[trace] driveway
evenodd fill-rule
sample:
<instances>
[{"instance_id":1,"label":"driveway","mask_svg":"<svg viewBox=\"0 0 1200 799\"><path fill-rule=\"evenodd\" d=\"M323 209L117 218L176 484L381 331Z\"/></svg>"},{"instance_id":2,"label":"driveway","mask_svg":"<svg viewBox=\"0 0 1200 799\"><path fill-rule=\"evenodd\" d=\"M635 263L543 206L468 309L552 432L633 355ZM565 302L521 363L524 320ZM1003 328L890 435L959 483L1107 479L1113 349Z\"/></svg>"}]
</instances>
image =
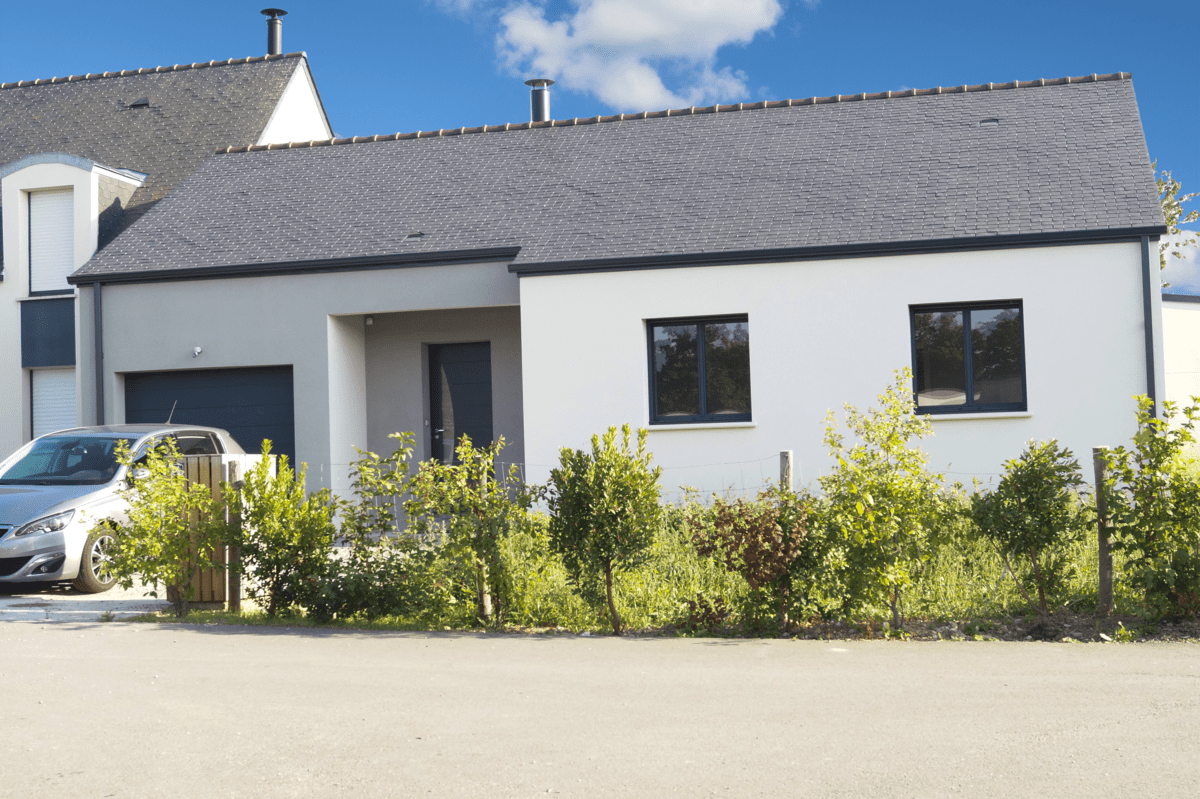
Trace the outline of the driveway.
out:
<instances>
[{"instance_id":1,"label":"driveway","mask_svg":"<svg viewBox=\"0 0 1200 799\"><path fill-rule=\"evenodd\" d=\"M98 594L85 594L74 589L68 583L21 585L0 582L0 621L16 621L97 622L103 618L126 618L153 611L170 609L170 604L147 596L145 587L139 584L128 590L117 588Z\"/></svg>"},{"instance_id":2,"label":"driveway","mask_svg":"<svg viewBox=\"0 0 1200 799\"><path fill-rule=\"evenodd\" d=\"M409 797L902 796L1193 796L1200 773L1200 647L1192 644L1046 644L684 640L302 631L120 623L0 622L0 673L9 743L0 764L0 794L25 797Z\"/></svg>"}]
</instances>

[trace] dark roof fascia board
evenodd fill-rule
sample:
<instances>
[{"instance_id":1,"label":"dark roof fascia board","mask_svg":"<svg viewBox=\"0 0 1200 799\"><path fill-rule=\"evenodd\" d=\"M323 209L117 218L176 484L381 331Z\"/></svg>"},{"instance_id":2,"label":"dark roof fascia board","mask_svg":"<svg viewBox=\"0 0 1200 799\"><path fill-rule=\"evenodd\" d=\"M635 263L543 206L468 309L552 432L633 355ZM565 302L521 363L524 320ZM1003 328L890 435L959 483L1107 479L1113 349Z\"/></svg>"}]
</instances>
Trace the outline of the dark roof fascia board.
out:
<instances>
[{"instance_id":1,"label":"dark roof fascia board","mask_svg":"<svg viewBox=\"0 0 1200 799\"><path fill-rule=\"evenodd\" d=\"M1146 228L1121 229L932 240L904 242L888 242L690 254L536 263L510 264L509 270L523 277L548 275L746 264L939 253L1119 242L1139 242L1144 235L1154 239L1167 233L1165 225Z\"/></svg>"},{"instance_id":2,"label":"dark roof fascia board","mask_svg":"<svg viewBox=\"0 0 1200 799\"><path fill-rule=\"evenodd\" d=\"M70 276L67 282L77 285L101 284L105 285L171 282L215 279L361 271L503 261L512 261L520 251L520 247L499 247L438 253L419 253L235 265L113 273L94 273Z\"/></svg>"},{"instance_id":3,"label":"dark roof fascia board","mask_svg":"<svg viewBox=\"0 0 1200 799\"><path fill-rule=\"evenodd\" d=\"M1200 296L1163 293L1161 299L1165 302L1197 303L1200 303Z\"/></svg>"}]
</instances>

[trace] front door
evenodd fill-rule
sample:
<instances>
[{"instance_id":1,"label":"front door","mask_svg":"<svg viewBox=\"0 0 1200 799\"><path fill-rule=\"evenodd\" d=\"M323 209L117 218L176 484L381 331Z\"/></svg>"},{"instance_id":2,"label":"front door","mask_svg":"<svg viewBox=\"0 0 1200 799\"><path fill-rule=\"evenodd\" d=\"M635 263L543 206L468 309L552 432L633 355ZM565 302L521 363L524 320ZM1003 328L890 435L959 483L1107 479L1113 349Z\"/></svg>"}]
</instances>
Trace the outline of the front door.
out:
<instances>
[{"instance_id":1,"label":"front door","mask_svg":"<svg viewBox=\"0 0 1200 799\"><path fill-rule=\"evenodd\" d=\"M464 434L469 436L473 444L478 447L490 446L493 439L490 342L429 345L430 378L430 398L431 458L444 463L456 463L455 446Z\"/></svg>"}]
</instances>

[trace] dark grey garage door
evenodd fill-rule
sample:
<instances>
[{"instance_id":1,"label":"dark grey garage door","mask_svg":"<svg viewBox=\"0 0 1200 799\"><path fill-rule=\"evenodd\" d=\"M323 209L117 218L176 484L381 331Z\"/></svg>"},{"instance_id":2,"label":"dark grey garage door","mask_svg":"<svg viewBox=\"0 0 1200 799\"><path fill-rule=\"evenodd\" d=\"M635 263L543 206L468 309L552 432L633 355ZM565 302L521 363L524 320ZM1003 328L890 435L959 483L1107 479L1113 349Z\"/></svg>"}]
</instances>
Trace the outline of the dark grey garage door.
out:
<instances>
[{"instance_id":1,"label":"dark grey garage door","mask_svg":"<svg viewBox=\"0 0 1200 799\"><path fill-rule=\"evenodd\" d=\"M295 452L293 376L291 366L134 373L125 375L125 423L165 423L175 404L172 422L218 427L228 430L248 453L259 453L263 438L271 439L274 454L285 454L294 462Z\"/></svg>"}]
</instances>

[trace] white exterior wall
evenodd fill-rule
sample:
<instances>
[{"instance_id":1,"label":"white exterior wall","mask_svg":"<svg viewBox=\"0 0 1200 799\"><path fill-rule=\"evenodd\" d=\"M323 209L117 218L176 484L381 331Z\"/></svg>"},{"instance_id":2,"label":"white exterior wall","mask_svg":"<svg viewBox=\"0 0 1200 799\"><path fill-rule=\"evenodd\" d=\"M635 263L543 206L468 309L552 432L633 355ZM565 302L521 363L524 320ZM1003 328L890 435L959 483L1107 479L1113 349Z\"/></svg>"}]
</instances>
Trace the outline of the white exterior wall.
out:
<instances>
[{"instance_id":1,"label":"white exterior wall","mask_svg":"<svg viewBox=\"0 0 1200 799\"><path fill-rule=\"evenodd\" d=\"M519 300L518 279L502 264L468 264L367 271L105 286L102 291L104 355L105 422L124 422L124 374L129 372L282 365L293 365L297 460L309 463L309 487L346 487L346 467L356 456L353 447L367 448L368 407L375 402L367 393L374 377L368 369L364 316L412 311L516 305ZM81 327L83 404L90 410L84 419L94 419L92 295L90 288L80 295L81 316L90 321ZM202 355L193 358L194 347L202 347Z\"/></svg>"},{"instance_id":2,"label":"white exterior wall","mask_svg":"<svg viewBox=\"0 0 1200 799\"><path fill-rule=\"evenodd\" d=\"M322 107L306 61L303 61L290 80L274 110L256 145L331 139L333 135Z\"/></svg>"},{"instance_id":3,"label":"white exterior wall","mask_svg":"<svg viewBox=\"0 0 1200 799\"><path fill-rule=\"evenodd\" d=\"M1162 304L1166 383L1166 398L1181 404L1189 404L1191 397L1200 397L1200 297L1197 302L1164 300Z\"/></svg>"},{"instance_id":4,"label":"white exterior wall","mask_svg":"<svg viewBox=\"0 0 1200 799\"><path fill-rule=\"evenodd\" d=\"M5 210L3 217L4 274L0 287L0 340L12 344L0 348L0 395L6 399L0 405L0 457L6 456L30 439L30 384L28 374L21 366L21 323L20 302L29 296L29 191L69 187L74 191L73 248L74 268L80 268L96 251L99 228L99 174L132 183L127 177L94 164L89 168L63 163L34 163L5 176L0 183L0 202ZM77 314L77 341L80 320Z\"/></svg>"},{"instance_id":5,"label":"white exterior wall","mask_svg":"<svg viewBox=\"0 0 1200 799\"><path fill-rule=\"evenodd\" d=\"M893 381L893 370L912 365L909 305L1013 299L1023 300L1028 412L932 417L935 435L923 442L933 468L963 482L999 474L1003 460L1018 456L1029 439L1058 438L1086 464L1093 444L1124 444L1135 429L1132 395L1147 393L1140 245L1131 243L786 263L523 277L521 297L526 452L530 480L545 480L561 446L584 447L592 434L622 423L650 427L649 447L664 470L663 485L670 492L683 483L707 492L754 490L778 476L778 452L794 450L796 486L812 482L830 467L822 439L825 414L848 401L864 410ZM727 425L650 426L646 319L747 313L749 319L753 422Z\"/></svg>"}]
</instances>

